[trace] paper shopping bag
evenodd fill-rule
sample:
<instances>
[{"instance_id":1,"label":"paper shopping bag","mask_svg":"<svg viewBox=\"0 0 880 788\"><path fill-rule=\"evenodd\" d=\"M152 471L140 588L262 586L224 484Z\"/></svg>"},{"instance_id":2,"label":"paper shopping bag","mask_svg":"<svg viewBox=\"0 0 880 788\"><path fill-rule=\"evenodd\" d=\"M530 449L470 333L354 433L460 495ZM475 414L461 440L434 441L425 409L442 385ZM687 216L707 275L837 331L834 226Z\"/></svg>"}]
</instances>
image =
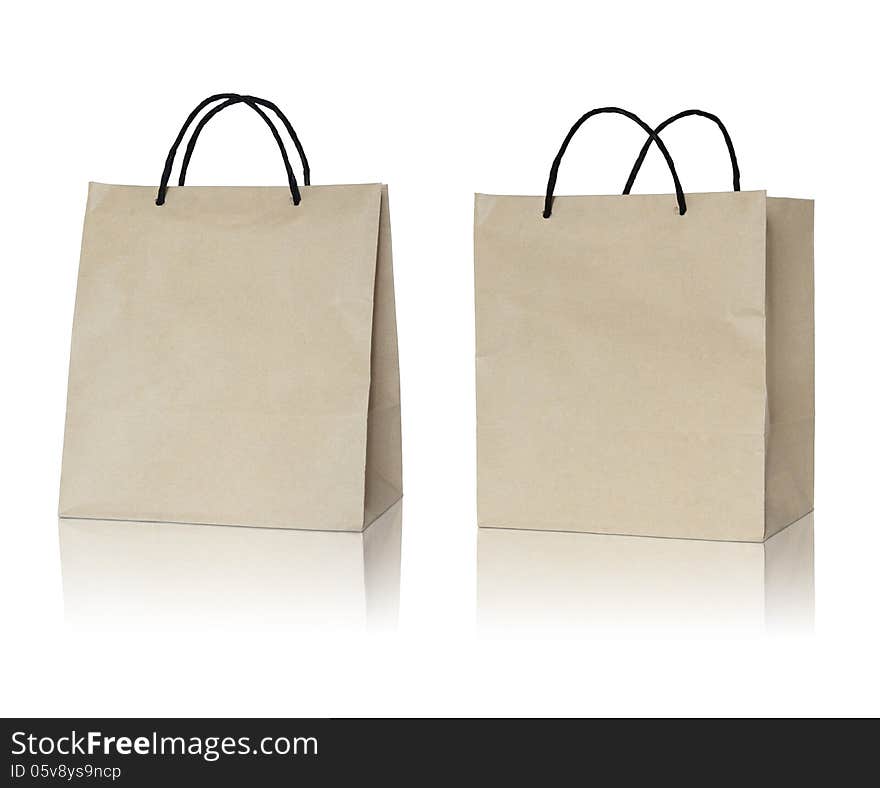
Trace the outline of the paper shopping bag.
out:
<instances>
[{"instance_id":1,"label":"paper shopping bag","mask_svg":"<svg viewBox=\"0 0 880 788\"><path fill-rule=\"evenodd\" d=\"M475 234L478 517L481 526L751 541L762 541L813 509L813 201L767 198L765 191L684 194L668 150L656 132L624 109L604 108L586 114L573 126L554 161L545 197L476 195ZM591 116L610 112L623 114L640 124L665 156L676 194L553 197L559 164L576 130Z\"/></svg>"},{"instance_id":2,"label":"paper shopping bag","mask_svg":"<svg viewBox=\"0 0 880 788\"><path fill-rule=\"evenodd\" d=\"M401 497L398 361L387 188L383 185L309 186L308 162L288 120L273 103L253 97L221 93L202 102L190 116L171 148L158 192L152 187L91 184L87 203L73 328L60 500L61 517L360 531ZM287 171L289 187L167 187L171 167L186 130L203 108L225 98L201 119L186 152L187 163L203 125L222 108L241 102L255 110L272 129ZM282 139L262 107L275 111L291 134L303 163L306 186L297 185Z\"/></svg>"}]
</instances>

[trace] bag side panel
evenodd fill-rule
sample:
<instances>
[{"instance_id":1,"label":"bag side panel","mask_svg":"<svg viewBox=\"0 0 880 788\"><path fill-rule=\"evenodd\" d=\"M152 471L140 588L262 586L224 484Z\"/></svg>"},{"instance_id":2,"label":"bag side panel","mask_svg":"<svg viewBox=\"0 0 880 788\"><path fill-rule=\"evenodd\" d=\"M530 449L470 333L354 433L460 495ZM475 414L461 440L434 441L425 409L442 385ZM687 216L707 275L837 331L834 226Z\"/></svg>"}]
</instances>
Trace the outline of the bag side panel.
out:
<instances>
[{"instance_id":1,"label":"bag side panel","mask_svg":"<svg viewBox=\"0 0 880 788\"><path fill-rule=\"evenodd\" d=\"M391 229L387 187L382 186L381 211L378 230L376 276L373 306L370 395L367 430L364 515L364 526L369 525L402 496L401 421L398 344L392 259Z\"/></svg>"},{"instance_id":2,"label":"bag side panel","mask_svg":"<svg viewBox=\"0 0 880 788\"><path fill-rule=\"evenodd\" d=\"M814 203L810 200L767 198L767 377L768 395L765 536L769 537L813 510L814 464L815 379L814 368Z\"/></svg>"}]
</instances>

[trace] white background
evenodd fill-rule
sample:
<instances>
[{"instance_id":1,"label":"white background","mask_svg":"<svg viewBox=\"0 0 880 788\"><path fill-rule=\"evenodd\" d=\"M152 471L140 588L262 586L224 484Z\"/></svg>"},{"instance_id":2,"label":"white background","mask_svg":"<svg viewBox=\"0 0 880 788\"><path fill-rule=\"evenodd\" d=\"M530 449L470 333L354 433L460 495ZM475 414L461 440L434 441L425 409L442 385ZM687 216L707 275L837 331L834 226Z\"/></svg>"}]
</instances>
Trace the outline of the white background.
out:
<instances>
[{"instance_id":1,"label":"white background","mask_svg":"<svg viewBox=\"0 0 880 788\"><path fill-rule=\"evenodd\" d=\"M875 24L865 3L634 3L333 3L154 2L18 3L6 8L2 36L2 266L0 270L0 483L2 487L2 628L0 712L5 715L652 715L877 714L878 572L880 537L876 507L878 426L877 319L880 285ZM605 104L626 107L653 124L684 108L701 107L725 119L739 154L744 188L816 200L817 441L815 537L815 630L790 636L725 627L609 627L533 632L486 632L477 626L474 425L472 206L473 192L542 194L551 160L570 125L585 111ZM78 626L65 615L56 513L71 320L87 181L156 185L170 143L189 110L203 97L219 91L247 92L276 101L289 114L309 154L315 184L386 181L390 186L402 377L405 482L399 628L385 634L205 626L197 617L183 627ZM217 117L202 137L188 179L193 184L284 184L277 149L262 123L238 106ZM644 135L624 118L601 117L584 127L563 164L557 194L619 192ZM729 189L729 164L719 133L707 121L688 119L663 133L687 191ZM635 191L670 192L662 158L652 150Z\"/></svg>"}]
</instances>

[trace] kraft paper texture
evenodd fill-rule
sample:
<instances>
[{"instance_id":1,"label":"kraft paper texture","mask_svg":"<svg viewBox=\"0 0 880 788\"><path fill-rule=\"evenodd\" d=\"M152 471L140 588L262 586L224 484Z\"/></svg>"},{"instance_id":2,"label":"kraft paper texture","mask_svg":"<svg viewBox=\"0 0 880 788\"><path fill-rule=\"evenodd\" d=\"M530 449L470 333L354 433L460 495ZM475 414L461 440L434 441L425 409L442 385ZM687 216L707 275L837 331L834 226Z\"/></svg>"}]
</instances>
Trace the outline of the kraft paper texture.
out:
<instances>
[{"instance_id":1,"label":"kraft paper texture","mask_svg":"<svg viewBox=\"0 0 880 788\"><path fill-rule=\"evenodd\" d=\"M478 516L480 526L747 541L761 541L813 509L813 202L767 198L763 191L687 195L687 214L679 216L674 195L556 197L551 218L542 218L543 197L476 195L475 236Z\"/></svg>"},{"instance_id":2,"label":"kraft paper texture","mask_svg":"<svg viewBox=\"0 0 880 788\"><path fill-rule=\"evenodd\" d=\"M155 188L92 184L89 189L74 319L60 499L61 517L360 531L401 497L401 480L398 363L387 190L381 185L303 187L301 205L293 206L287 187L190 187L170 189L164 206L155 206Z\"/></svg>"}]
</instances>

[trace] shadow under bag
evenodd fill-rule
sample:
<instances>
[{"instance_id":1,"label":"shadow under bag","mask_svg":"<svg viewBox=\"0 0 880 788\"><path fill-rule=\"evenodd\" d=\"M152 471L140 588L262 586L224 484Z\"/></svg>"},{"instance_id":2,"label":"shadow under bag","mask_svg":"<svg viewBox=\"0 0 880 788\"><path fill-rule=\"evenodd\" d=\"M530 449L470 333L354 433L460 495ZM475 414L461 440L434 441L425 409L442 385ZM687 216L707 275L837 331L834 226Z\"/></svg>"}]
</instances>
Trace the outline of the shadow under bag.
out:
<instances>
[{"instance_id":1,"label":"shadow under bag","mask_svg":"<svg viewBox=\"0 0 880 788\"><path fill-rule=\"evenodd\" d=\"M388 197L385 185L311 186L307 159L289 121L273 103L250 96L219 94L203 101L191 114L170 150L160 188L89 184L73 330L60 501L61 517L177 522L360 531L401 497L400 399ZM221 100L198 123L187 148L179 182L182 186L198 133L217 112L236 103L245 103L269 125L285 163L288 187L168 187L172 164L186 131L204 107ZM262 108L275 112L292 137L303 164L305 187L298 186L279 132Z\"/></svg>"},{"instance_id":2,"label":"shadow under bag","mask_svg":"<svg viewBox=\"0 0 880 788\"><path fill-rule=\"evenodd\" d=\"M740 192L738 167L728 133L717 117L694 109L672 117L655 131L625 109L605 108L588 112L573 126L554 161L545 197L476 195L475 233L478 513L480 526L750 541L762 541L812 510L814 417L813 201L769 198L764 191ZM575 132L591 116L610 112L628 116L650 134L622 196L553 196L560 161ZM734 167L734 192L685 195L659 130L687 114L708 117L721 127ZM675 187L675 195L628 195L638 169L652 141L665 156Z\"/></svg>"}]
</instances>

